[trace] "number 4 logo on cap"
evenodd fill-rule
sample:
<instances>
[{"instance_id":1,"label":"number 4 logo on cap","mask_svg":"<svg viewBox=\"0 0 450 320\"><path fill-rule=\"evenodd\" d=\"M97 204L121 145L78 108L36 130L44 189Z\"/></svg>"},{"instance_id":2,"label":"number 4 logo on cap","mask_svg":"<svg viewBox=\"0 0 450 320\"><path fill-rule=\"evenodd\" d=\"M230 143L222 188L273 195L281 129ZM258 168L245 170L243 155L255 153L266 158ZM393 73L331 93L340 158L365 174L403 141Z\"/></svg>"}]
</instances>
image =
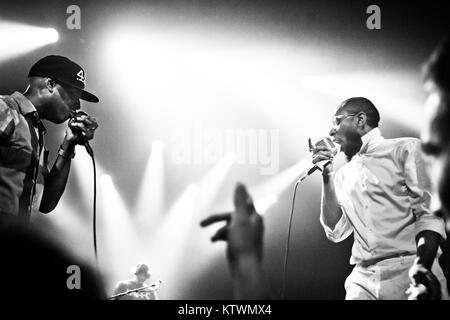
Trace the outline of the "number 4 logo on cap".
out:
<instances>
[{"instance_id":1,"label":"number 4 logo on cap","mask_svg":"<svg viewBox=\"0 0 450 320\"><path fill-rule=\"evenodd\" d=\"M83 82L84 85L85 83L86 78L85 77L84 72L85 71L81 70L77 73L77 80Z\"/></svg>"}]
</instances>

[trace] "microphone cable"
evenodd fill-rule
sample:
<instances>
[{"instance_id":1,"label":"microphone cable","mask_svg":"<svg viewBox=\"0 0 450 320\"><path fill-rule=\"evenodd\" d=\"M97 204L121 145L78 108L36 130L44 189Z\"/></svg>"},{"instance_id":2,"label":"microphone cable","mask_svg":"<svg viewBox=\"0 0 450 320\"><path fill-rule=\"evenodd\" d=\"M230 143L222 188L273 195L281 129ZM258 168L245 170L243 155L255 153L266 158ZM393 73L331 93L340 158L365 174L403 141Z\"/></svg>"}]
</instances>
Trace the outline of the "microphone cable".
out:
<instances>
[{"instance_id":1,"label":"microphone cable","mask_svg":"<svg viewBox=\"0 0 450 320\"><path fill-rule=\"evenodd\" d=\"M295 204L295 200L297 191L299 184L303 181L310 175L317 170L324 171L319 166L315 165L299 178L295 184L294 189L292 200L291 208L288 226L288 231L286 243L285 257L283 271L283 275L281 295L281 299L285 298L286 285L287 275L287 270L288 260L290 241L290 236L293 216ZM332 162L329 162L324 165L324 168L328 166Z\"/></svg>"},{"instance_id":2,"label":"microphone cable","mask_svg":"<svg viewBox=\"0 0 450 320\"><path fill-rule=\"evenodd\" d=\"M97 215L96 211L97 193L96 164L94 154L92 149L88 141L84 141L83 145L88 153L92 160L93 172L93 229L93 239L94 253L95 261L97 272L99 271L98 259L97 244L97 234L96 219L97 221L96 215ZM88 115L84 111L78 110L80 111L72 113L71 118L69 121L69 127L75 132L80 132L78 128L71 127L71 123L76 115L77 114Z\"/></svg>"},{"instance_id":3,"label":"microphone cable","mask_svg":"<svg viewBox=\"0 0 450 320\"><path fill-rule=\"evenodd\" d=\"M292 221L294 210L295 200L298 186L302 180L300 178L296 183L294 189L292 200L291 209L288 226L288 231L286 245L285 256L283 272L282 289L281 295L281 299L285 299L286 282L287 274L288 257L290 241L290 237Z\"/></svg>"},{"instance_id":4,"label":"microphone cable","mask_svg":"<svg viewBox=\"0 0 450 320\"><path fill-rule=\"evenodd\" d=\"M94 154L92 149L88 142L87 141L83 144L85 147L87 152L91 158L92 162L93 172L93 239L94 253L96 268L97 272L99 272L98 256L97 247L97 228L96 224L97 220L96 204L97 200L97 183L96 164Z\"/></svg>"},{"instance_id":5,"label":"microphone cable","mask_svg":"<svg viewBox=\"0 0 450 320\"><path fill-rule=\"evenodd\" d=\"M97 242L97 233L96 220L97 222L96 213L96 205L97 193L96 164L94 154L89 142L86 141L83 145L84 145L87 152L91 158L92 159L93 173L93 227L93 242L94 250L95 262L98 270L98 263Z\"/></svg>"},{"instance_id":6,"label":"microphone cable","mask_svg":"<svg viewBox=\"0 0 450 320\"><path fill-rule=\"evenodd\" d=\"M96 164L94 155L91 148L88 152L91 157L92 161L93 169L93 218L93 239L94 253L97 270L99 269L98 261L97 242L97 228L96 223L97 219L96 215L97 215L96 209L97 193Z\"/></svg>"}]
</instances>

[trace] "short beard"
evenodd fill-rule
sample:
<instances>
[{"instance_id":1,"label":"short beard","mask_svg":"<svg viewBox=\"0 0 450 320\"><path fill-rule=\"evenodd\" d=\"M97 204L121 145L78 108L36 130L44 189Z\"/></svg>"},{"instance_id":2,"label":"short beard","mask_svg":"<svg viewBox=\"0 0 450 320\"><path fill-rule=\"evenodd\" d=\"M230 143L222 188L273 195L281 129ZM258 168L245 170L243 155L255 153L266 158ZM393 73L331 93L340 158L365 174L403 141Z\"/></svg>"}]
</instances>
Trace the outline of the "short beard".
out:
<instances>
[{"instance_id":1,"label":"short beard","mask_svg":"<svg viewBox=\"0 0 450 320\"><path fill-rule=\"evenodd\" d=\"M346 142L345 147L343 150L345 155L346 155L347 161L350 161L353 157L355 155L359 152L363 144L362 139L360 135L357 131L349 130L345 135Z\"/></svg>"}]
</instances>

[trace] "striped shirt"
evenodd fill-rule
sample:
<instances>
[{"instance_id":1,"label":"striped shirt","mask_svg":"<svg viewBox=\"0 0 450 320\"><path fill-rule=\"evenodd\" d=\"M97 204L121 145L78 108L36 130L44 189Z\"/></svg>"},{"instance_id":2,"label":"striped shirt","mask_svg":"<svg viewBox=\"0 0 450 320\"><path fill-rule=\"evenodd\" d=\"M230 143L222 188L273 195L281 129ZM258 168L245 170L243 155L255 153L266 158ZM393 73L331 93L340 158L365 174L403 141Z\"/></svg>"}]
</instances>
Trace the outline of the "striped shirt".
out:
<instances>
[{"instance_id":1,"label":"striped shirt","mask_svg":"<svg viewBox=\"0 0 450 320\"><path fill-rule=\"evenodd\" d=\"M382 137L379 128L375 128L362 137L363 143L359 153L335 173L334 181L338 202L343 212L342 216L333 229L325 224L322 214L320 220L325 230L327 237L334 242L342 241L354 232L354 243L352 249L351 264L371 264L384 259L401 255L416 254L416 235L422 231L429 230L439 233L444 239L446 238L443 219L435 214L430 208L431 200L431 182L426 172L419 139L413 138L386 139Z\"/></svg>"},{"instance_id":2,"label":"striped shirt","mask_svg":"<svg viewBox=\"0 0 450 320\"><path fill-rule=\"evenodd\" d=\"M44 180L48 172L47 166L48 152L45 148L44 143L45 129L40 120L36 109L30 101L22 94L16 91L11 96L0 96L0 214L14 215L28 221L31 215L32 210L38 208L43 189Z\"/></svg>"}]
</instances>

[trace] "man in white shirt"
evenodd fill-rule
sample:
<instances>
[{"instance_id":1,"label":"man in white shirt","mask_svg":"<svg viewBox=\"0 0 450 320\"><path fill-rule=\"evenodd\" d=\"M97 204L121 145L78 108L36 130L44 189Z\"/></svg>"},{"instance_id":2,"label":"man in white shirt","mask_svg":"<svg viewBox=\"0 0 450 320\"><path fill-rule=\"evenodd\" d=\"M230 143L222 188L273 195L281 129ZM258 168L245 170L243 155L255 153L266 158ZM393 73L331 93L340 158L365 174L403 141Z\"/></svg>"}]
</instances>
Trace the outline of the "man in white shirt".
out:
<instances>
[{"instance_id":1,"label":"man in white shirt","mask_svg":"<svg viewBox=\"0 0 450 320\"><path fill-rule=\"evenodd\" d=\"M430 180L426 173L422 156L420 141L414 138L384 139L378 127L380 117L377 108L366 98L357 97L348 99L339 105L333 119L333 125L330 135L346 155L348 162L335 173L332 165L325 168L323 174L322 205L320 219L327 237L334 242L339 242L354 234L354 241L350 263L356 265L345 282L346 300L408 299L406 291L416 277L437 277L441 287L440 298L449 299L445 278L436 258L440 242L446 238L443 219L430 210ZM333 153L325 147L313 148L313 163L333 159Z\"/></svg>"}]
</instances>

